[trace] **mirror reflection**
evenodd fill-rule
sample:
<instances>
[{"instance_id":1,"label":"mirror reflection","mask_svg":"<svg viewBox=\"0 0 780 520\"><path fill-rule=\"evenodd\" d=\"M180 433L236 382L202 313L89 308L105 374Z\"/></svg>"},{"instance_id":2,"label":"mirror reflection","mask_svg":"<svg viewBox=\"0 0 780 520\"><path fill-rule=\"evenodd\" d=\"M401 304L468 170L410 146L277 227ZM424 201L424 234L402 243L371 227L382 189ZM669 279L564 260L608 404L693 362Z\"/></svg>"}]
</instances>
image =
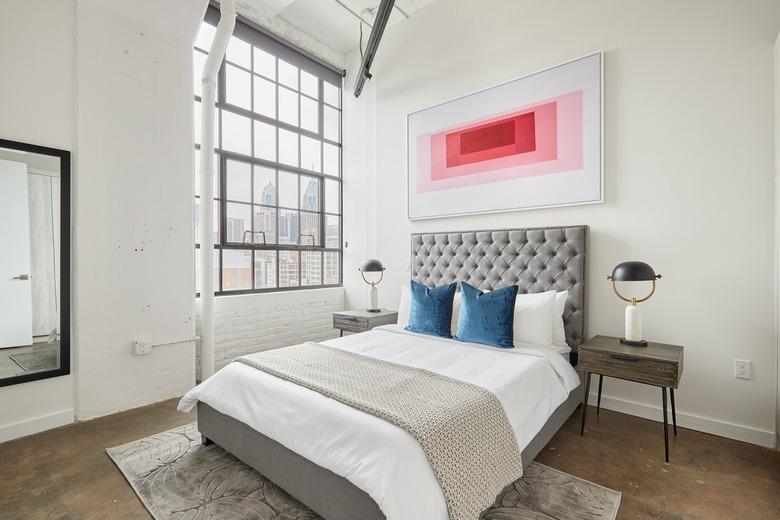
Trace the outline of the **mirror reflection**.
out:
<instances>
[{"instance_id":1,"label":"mirror reflection","mask_svg":"<svg viewBox=\"0 0 780 520\"><path fill-rule=\"evenodd\" d=\"M59 157L4 148L0 148L0 239L2 246L0 257L0 379L60 368L60 202L61 174Z\"/></svg>"}]
</instances>

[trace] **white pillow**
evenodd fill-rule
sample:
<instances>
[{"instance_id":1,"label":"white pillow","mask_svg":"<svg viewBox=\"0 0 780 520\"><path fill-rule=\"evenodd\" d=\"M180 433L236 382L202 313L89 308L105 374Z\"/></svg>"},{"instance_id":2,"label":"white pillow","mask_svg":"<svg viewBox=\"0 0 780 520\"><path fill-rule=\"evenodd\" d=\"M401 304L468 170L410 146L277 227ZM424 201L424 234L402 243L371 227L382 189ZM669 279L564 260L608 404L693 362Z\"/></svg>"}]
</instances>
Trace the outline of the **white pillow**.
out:
<instances>
[{"instance_id":1,"label":"white pillow","mask_svg":"<svg viewBox=\"0 0 780 520\"><path fill-rule=\"evenodd\" d=\"M543 346L552 346L553 319L551 319L556 301L555 290L542 293L524 294L518 294L515 305L513 327L514 344L527 343Z\"/></svg>"},{"instance_id":2,"label":"white pillow","mask_svg":"<svg viewBox=\"0 0 780 520\"><path fill-rule=\"evenodd\" d=\"M553 322L552 341L552 345L557 346L567 346L563 318L562 317L567 299L568 295L568 291L562 291L556 293L552 318Z\"/></svg>"},{"instance_id":3,"label":"white pillow","mask_svg":"<svg viewBox=\"0 0 780 520\"><path fill-rule=\"evenodd\" d=\"M410 284L406 284L402 285L401 290L400 303L399 301L397 324L406 327L409 322L411 303L411 293ZM453 302L453 307L451 325L451 333L453 336L457 328L458 321L461 302L461 296L460 292L456 292Z\"/></svg>"},{"instance_id":4,"label":"white pillow","mask_svg":"<svg viewBox=\"0 0 780 520\"><path fill-rule=\"evenodd\" d=\"M397 324L404 327L408 325L410 315L411 297L410 285L408 282L402 285L401 290L400 303L399 301Z\"/></svg>"}]
</instances>

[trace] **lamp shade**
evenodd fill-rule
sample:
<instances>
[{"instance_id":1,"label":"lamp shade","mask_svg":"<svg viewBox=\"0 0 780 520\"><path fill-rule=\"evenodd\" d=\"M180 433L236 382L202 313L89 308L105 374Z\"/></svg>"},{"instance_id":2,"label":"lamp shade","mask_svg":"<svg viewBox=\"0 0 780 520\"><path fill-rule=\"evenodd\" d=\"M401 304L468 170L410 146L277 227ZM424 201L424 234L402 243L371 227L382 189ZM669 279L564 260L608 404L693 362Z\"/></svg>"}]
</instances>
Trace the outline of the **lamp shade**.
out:
<instances>
[{"instance_id":1,"label":"lamp shade","mask_svg":"<svg viewBox=\"0 0 780 520\"><path fill-rule=\"evenodd\" d=\"M627 261L619 264L615 267L610 278L614 281L619 282L642 281L650 281L662 277L656 274L651 266L646 263L638 261Z\"/></svg>"},{"instance_id":2,"label":"lamp shade","mask_svg":"<svg viewBox=\"0 0 780 520\"><path fill-rule=\"evenodd\" d=\"M364 272L380 272L386 270L380 260L374 259L368 259L363 263L359 269L359 271Z\"/></svg>"}]
</instances>

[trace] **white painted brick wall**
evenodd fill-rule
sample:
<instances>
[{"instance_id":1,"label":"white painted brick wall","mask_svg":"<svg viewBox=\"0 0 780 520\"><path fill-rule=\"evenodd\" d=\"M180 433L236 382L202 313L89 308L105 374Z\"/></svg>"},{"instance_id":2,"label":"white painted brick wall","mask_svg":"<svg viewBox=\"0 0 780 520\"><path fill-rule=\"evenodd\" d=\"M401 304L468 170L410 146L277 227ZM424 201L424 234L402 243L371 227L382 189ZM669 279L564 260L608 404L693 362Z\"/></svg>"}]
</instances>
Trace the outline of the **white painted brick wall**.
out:
<instances>
[{"instance_id":1,"label":"white painted brick wall","mask_svg":"<svg viewBox=\"0 0 780 520\"><path fill-rule=\"evenodd\" d=\"M247 354L309 341L321 341L337 337L339 332L332 327L332 312L344 310L345 301L343 288L320 289L249 295L217 297L215 305L215 364L217 370L225 366L236 357ZM198 348L198 373L200 373L200 348ZM198 320L198 331L200 331L200 320Z\"/></svg>"}]
</instances>

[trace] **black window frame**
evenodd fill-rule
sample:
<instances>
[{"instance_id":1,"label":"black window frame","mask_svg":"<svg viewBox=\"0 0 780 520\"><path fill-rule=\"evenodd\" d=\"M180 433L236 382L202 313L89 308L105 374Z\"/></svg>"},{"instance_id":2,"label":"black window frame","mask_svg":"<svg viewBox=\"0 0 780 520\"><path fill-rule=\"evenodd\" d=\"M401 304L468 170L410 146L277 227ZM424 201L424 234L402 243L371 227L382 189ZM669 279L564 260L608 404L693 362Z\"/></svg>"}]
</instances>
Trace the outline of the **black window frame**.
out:
<instances>
[{"instance_id":1,"label":"black window frame","mask_svg":"<svg viewBox=\"0 0 780 520\"><path fill-rule=\"evenodd\" d=\"M214 199L219 211L217 226L218 240L215 244L217 276L215 283L215 296L250 294L316 289L343 286L343 153L342 146L343 74L329 68L259 30L239 16L233 35L250 44L250 65L248 69L225 58L220 65L215 109L218 122L215 149L217 160L218 195ZM255 78L273 82L276 94L275 99L276 119L229 103L226 99L226 80L228 64L250 74L250 107L254 108ZM275 173L275 243L271 244L254 238L262 234L255 230L255 207L270 207L255 200L255 166L272 169ZM295 243L279 243L280 208L279 193L279 172L289 172L295 174L298 181L297 208L288 208L298 212L297 224L299 233ZM286 88L279 80L279 59L298 67L298 126L279 120L279 89ZM226 111L250 119L250 155L222 149L222 114ZM251 289L224 289L224 273L223 262L226 251L250 251ZM250 165L250 202L228 199L227 177L229 160ZM244 231L251 236L250 242L230 241L227 216L229 204L244 204L250 208L250 231ZM272 161L254 156L255 121L276 127L276 160ZM275 251L275 287L256 288L256 255L258 251ZM298 167L279 162L279 129L295 133L298 138ZM288 251L297 251L298 286L280 286L281 253ZM320 141L320 172L301 168L302 136ZM317 252L320 256L320 283L303 285L303 255L309 252ZM301 195L303 178L318 178L318 211L308 211L302 207ZM254 54L252 46L276 57L275 79L254 71ZM318 131L314 132L301 126L303 96L318 103ZM303 212L319 215L319 227L314 246L302 243ZM325 137L325 106L338 111L338 142ZM338 186L338 213L326 212L326 181L335 181ZM317 77L318 95L316 100L301 90L301 70ZM325 144L336 147L338 154L337 175L325 173ZM335 254L338 262L337 283L326 284L326 256ZM338 245L334 247L327 244L327 216L338 218ZM329 83L338 89L338 107L325 102L325 83ZM220 13L211 5L207 11L204 22L216 27ZM206 52L194 46L193 52L208 56ZM200 248L199 237L195 237L196 253ZM201 103L201 96L194 95L194 102ZM201 198L197 192L193 197L196 202ZM195 149L200 151L200 143L195 143ZM205 218L201 210L199 218Z\"/></svg>"}]
</instances>

